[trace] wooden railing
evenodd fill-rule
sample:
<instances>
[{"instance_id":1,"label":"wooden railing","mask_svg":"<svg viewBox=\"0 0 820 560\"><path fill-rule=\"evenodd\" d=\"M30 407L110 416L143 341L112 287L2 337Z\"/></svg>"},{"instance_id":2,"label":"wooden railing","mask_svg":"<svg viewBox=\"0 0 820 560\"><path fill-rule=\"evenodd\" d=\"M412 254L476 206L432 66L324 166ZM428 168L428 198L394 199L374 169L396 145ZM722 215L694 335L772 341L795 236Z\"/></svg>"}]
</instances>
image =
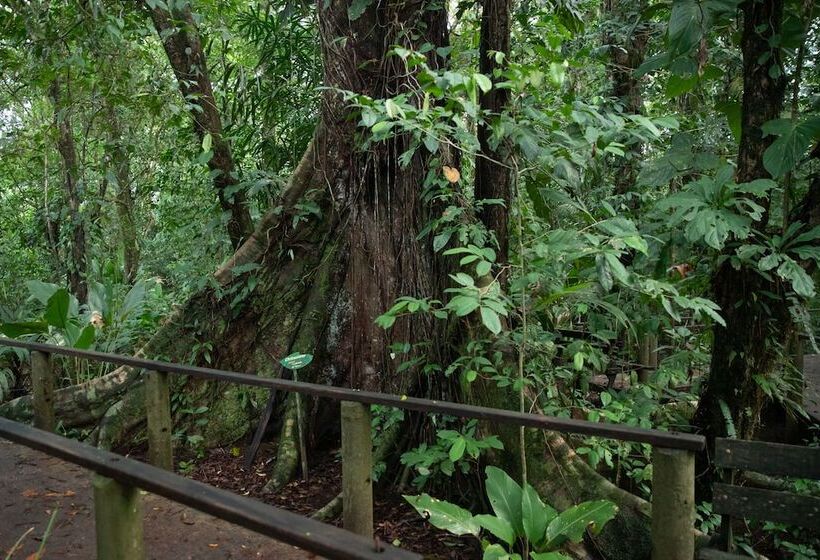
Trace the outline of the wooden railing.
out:
<instances>
[{"instance_id":1,"label":"wooden railing","mask_svg":"<svg viewBox=\"0 0 820 560\"><path fill-rule=\"evenodd\" d=\"M507 423L533 428L649 444L653 446L652 545L652 560L691 560L694 555L694 453L705 448L705 438L696 435L563 418L397 395L373 392L280 379L264 378L255 375L57 346L0 338L0 345L30 350L32 356L34 426L53 431L55 424L53 400L55 383L50 355L61 355L138 368L146 372L146 414L148 423L149 459L155 466L172 469L171 425L168 375L173 374L292 392L341 401L343 501L344 528L371 540L373 535L373 513L371 473L372 466L371 415L369 406L374 404L421 412Z\"/></svg>"}]
</instances>

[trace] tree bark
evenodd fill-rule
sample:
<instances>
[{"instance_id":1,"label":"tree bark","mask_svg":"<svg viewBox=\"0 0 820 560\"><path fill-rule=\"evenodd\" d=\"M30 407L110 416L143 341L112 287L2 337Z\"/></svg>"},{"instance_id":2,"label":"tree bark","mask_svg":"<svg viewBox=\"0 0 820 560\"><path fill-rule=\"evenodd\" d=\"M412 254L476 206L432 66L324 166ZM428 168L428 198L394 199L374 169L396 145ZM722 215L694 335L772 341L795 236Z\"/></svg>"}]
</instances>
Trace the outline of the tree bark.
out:
<instances>
[{"instance_id":1,"label":"tree bark","mask_svg":"<svg viewBox=\"0 0 820 560\"><path fill-rule=\"evenodd\" d=\"M116 180L116 195L115 200L117 221L121 247L123 251L123 278L126 284L133 284L136 279L137 272L139 265L140 251L134 217L134 201L130 173L130 161L121 126L121 122L115 108L109 104L108 108L110 132L110 162L113 168L113 174Z\"/></svg>"},{"instance_id":2,"label":"tree bark","mask_svg":"<svg viewBox=\"0 0 820 560\"><path fill-rule=\"evenodd\" d=\"M644 5L644 1L631 2L623 0L605 0L604 9L610 18L609 25L617 27L618 31L629 28L624 37L610 29L604 35L604 43L608 47L611 61L608 68L612 89L612 96L619 100L625 114L643 114L643 99L640 81L635 75L635 70L644 62L649 36L649 27L639 20ZM623 195L633 188L636 176L636 159L640 157L642 146L639 142L630 147L627 158L617 167L615 175L615 193Z\"/></svg>"},{"instance_id":3,"label":"tree bark","mask_svg":"<svg viewBox=\"0 0 820 560\"><path fill-rule=\"evenodd\" d=\"M487 204L482 207L479 216L489 231L494 233L498 246L497 262L506 263L508 259L508 212L512 197L509 158L503 145L495 147L491 141L492 130L490 124L483 122L478 128L478 136L480 151L476 159L475 182L475 197L477 201L492 199L499 199L504 204ZM494 72L504 66L510 53L511 0L485 0L483 4L480 35L480 48L479 71L493 79L494 83L499 82L494 77ZM509 90L493 87L490 91L480 93L480 107L486 118L490 119L498 117L506 107L509 97ZM496 61L495 52L505 55L504 61L500 63Z\"/></svg>"},{"instance_id":4,"label":"tree bark","mask_svg":"<svg viewBox=\"0 0 820 560\"><path fill-rule=\"evenodd\" d=\"M56 76L51 83L49 92L54 108L54 123L57 133L57 148L62 161L64 188L68 203L68 212L70 224L70 257L68 261L68 280L70 289L74 296L82 303L86 302L88 291L86 273L86 244L85 227L80 209L81 201L79 170L76 149L69 114L69 107L65 100L60 79Z\"/></svg>"},{"instance_id":5,"label":"tree bark","mask_svg":"<svg viewBox=\"0 0 820 560\"><path fill-rule=\"evenodd\" d=\"M788 338L792 326L784 289L780 282L767 280L755 270L747 267L735 269L726 258L719 266L712 279L713 299L720 307L726 326L715 325L709 378L701 397L694 421L712 441L714 437L725 436L732 424L739 438L751 439L758 426L765 397L755 377L770 375L777 367L781 343ZM779 117L783 108L787 81L783 72L779 49L770 47L770 38L779 35L783 16L783 0L760 2L750 1L742 3L743 31L741 43L743 62L742 130L737 163L736 181L740 183L770 177L763 164L763 154L775 138L763 135L762 124ZM754 227L759 231L766 231L768 212ZM780 69L780 75L772 78L771 67ZM760 199L759 203L768 209L768 200ZM734 252L734 246L730 245L726 252Z\"/></svg>"},{"instance_id":6,"label":"tree bark","mask_svg":"<svg viewBox=\"0 0 820 560\"><path fill-rule=\"evenodd\" d=\"M206 135L210 135L213 155L208 163L221 207L229 216L227 227L231 242L236 250L254 230L245 194L236 187L238 183L237 172L230 146L223 136L223 126L216 102L198 29L194 22L189 3L176 3L170 12L160 7L150 9L151 17L178 82L180 93L189 107L196 133L201 143Z\"/></svg>"}]
</instances>

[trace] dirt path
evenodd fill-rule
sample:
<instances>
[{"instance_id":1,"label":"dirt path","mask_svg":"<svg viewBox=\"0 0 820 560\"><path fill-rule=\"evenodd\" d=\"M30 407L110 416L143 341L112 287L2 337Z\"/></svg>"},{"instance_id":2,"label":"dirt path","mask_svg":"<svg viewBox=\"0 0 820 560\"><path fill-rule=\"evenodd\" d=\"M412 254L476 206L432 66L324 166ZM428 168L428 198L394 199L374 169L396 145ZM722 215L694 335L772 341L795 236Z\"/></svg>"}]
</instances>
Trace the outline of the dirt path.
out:
<instances>
[{"instance_id":1,"label":"dirt path","mask_svg":"<svg viewBox=\"0 0 820 560\"><path fill-rule=\"evenodd\" d=\"M25 560L39 548L42 535L54 510L58 510L52 534L47 541L44 559L79 559L88 560L96 558L93 502L89 471L0 439L0 559L4 559L17 540L25 534L22 545L11 558L15 560ZM153 560L194 560L252 559L303 560L316 557L306 552L275 541L154 495L145 494L143 502L146 557Z\"/></svg>"}]
</instances>

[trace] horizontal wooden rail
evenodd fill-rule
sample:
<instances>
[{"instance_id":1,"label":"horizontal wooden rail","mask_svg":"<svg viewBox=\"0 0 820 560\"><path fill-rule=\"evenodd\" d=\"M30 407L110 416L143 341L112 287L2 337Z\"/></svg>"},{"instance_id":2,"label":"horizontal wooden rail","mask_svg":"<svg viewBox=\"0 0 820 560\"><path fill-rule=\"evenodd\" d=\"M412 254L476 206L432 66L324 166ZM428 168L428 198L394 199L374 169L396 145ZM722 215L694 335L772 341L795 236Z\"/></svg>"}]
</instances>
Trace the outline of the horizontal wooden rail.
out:
<instances>
[{"instance_id":1,"label":"horizontal wooden rail","mask_svg":"<svg viewBox=\"0 0 820 560\"><path fill-rule=\"evenodd\" d=\"M345 388L281 379L266 378L254 375L188 365L184 365L141 358L10 339L0 337L0 345L53 354L62 355L174 374L188 375L199 378L287 391L336 400L388 406L409 410L508 423L521 426L649 444L666 448L699 451L705 448L705 438L699 435L640 428L629 426L593 422L463 404Z\"/></svg>"},{"instance_id":2,"label":"horizontal wooden rail","mask_svg":"<svg viewBox=\"0 0 820 560\"><path fill-rule=\"evenodd\" d=\"M88 469L122 484L142 489L267 536L330 559L347 560L402 560L421 559L420 555L390 546L382 546L382 551L376 551L374 541L317 521L171 473L167 471L0 417L0 437Z\"/></svg>"}]
</instances>

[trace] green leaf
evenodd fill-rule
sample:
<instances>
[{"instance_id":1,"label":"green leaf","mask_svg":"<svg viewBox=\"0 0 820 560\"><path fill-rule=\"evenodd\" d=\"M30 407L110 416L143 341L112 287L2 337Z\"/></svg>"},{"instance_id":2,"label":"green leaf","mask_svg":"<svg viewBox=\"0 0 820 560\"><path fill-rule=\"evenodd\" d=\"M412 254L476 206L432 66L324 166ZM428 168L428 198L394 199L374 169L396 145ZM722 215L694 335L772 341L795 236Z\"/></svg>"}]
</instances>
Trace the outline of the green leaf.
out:
<instances>
[{"instance_id":1,"label":"green leaf","mask_svg":"<svg viewBox=\"0 0 820 560\"><path fill-rule=\"evenodd\" d=\"M616 515L618 509L614 503L606 500L584 502L570 508L559 514L549 525L546 532L546 549L554 549L561 545L568 540L577 543L583 538L585 532L588 528L594 535L601 531L604 525Z\"/></svg>"},{"instance_id":2,"label":"green leaf","mask_svg":"<svg viewBox=\"0 0 820 560\"><path fill-rule=\"evenodd\" d=\"M815 296L815 287L812 279L800 265L789 257L784 257L784 261L777 270L778 276L790 282L795 293L804 297L809 298Z\"/></svg>"},{"instance_id":3,"label":"green leaf","mask_svg":"<svg viewBox=\"0 0 820 560\"><path fill-rule=\"evenodd\" d=\"M502 470L496 467L488 466L485 471L486 475L486 492L492 508L497 516L508 521L517 534L523 534L523 529L521 509L522 497L522 488Z\"/></svg>"},{"instance_id":4,"label":"green leaf","mask_svg":"<svg viewBox=\"0 0 820 560\"><path fill-rule=\"evenodd\" d=\"M688 53L701 39L703 32L702 22L704 15L702 7L696 0L676 0L673 4L668 29L668 42L671 52L675 55Z\"/></svg>"},{"instance_id":5,"label":"green leaf","mask_svg":"<svg viewBox=\"0 0 820 560\"><path fill-rule=\"evenodd\" d=\"M466 446L466 440L462 437L458 437L454 442L451 447L448 454L451 461L455 462L459 460L463 457Z\"/></svg>"},{"instance_id":6,"label":"green leaf","mask_svg":"<svg viewBox=\"0 0 820 560\"><path fill-rule=\"evenodd\" d=\"M60 286L35 280L25 281L26 286L32 297L43 304L47 303L49 299L56 291L60 289Z\"/></svg>"},{"instance_id":7,"label":"green leaf","mask_svg":"<svg viewBox=\"0 0 820 560\"><path fill-rule=\"evenodd\" d=\"M727 124L736 142L740 142L741 132L741 124L742 106L739 102L733 101L727 101L716 104L716 109L725 115L727 122Z\"/></svg>"},{"instance_id":8,"label":"green leaf","mask_svg":"<svg viewBox=\"0 0 820 560\"><path fill-rule=\"evenodd\" d=\"M507 545L512 546L516 536L512 527L508 520L491 515L479 515L474 517L477 523L483 528L487 530Z\"/></svg>"},{"instance_id":9,"label":"green leaf","mask_svg":"<svg viewBox=\"0 0 820 560\"><path fill-rule=\"evenodd\" d=\"M484 326L494 334L497 335L501 332L502 326L498 314L493 310L483 305L480 309L481 319Z\"/></svg>"},{"instance_id":10,"label":"green leaf","mask_svg":"<svg viewBox=\"0 0 820 560\"><path fill-rule=\"evenodd\" d=\"M758 263L758 269L764 272L771 270L776 267L780 260L780 255L775 253L764 256Z\"/></svg>"},{"instance_id":11,"label":"green leaf","mask_svg":"<svg viewBox=\"0 0 820 560\"><path fill-rule=\"evenodd\" d=\"M510 553L502 546L498 544L489 544L484 550L482 560L521 560L521 556L516 553Z\"/></svg>"},{"instance_id":12,"label":"green leaf","mask_svg":"<svg viewBox=\"0 0 820 560\"><path fill-rule=\"evenodd\" d=\"M492 82L485 74L477 73L472 76L476 82L476 83L481 90L486 93L492 89Z\"/></svg>"},{"instance_id":13,"label":"green leaf","mask_svg":"<svg viewBox=\"0 0 820 560\"><path fill-rule=\"evenodd\" d=\"M482 260L477 263L476 268L476 275L480 277L488 274L491 270L492 265L489 261Z\"/></svg>"},{"instance_id":14,"label":"green leaf","mask_svg":"<svg viewBox=\"0 0 820 560\"><path fill-rule=\"evenodd\" d=\"M367 9L373 2L373 0L353 0L351 4L348 8L348 17L350 21L355 21L360 18Z\"/></svg>"},{"instance_id":15,"label":"green leaf","mask_svg":"<svg viewBox=\"0 0 820 560\"><path fill-rule=\"evenodd\" d=\"M30 321L28 322L0 323L0 333L10 338L17 338L21 336L32 334L48 333L48 324L44 321Z\"/></svg>"},{"instance_id":16,"label":"green leaf","mask_svg":"<svg viewBox=\"0 0 820 560\"><path fill-rule=\"evenodd\" d=\"M93 325L89 324L83 329L73 344L74 348L83 349L87 349L91 347L94 342L96 334L96 330Z\"/></svg>"},{"instance_id":17,"label":"green leaf","mask_svg":"<svg viewBox=\"0 0 820 560\"><path fill-rule=\"evenodd\" d=\"M56 328L65 329L68 322L69 309L70 303L70 295L66 289L62 288L56 291L48 300L44 314L44 318L48 324Z\"/></svg>"},{"instance_id":18,"label":"green leaf","mask_svg":"<svg viewBox=\"0 0 820 560\"><path fill-rule=\"evenodd\" d=\"M462 295L458 295L449 301L446 308L453 310L457 316L462 317L471 313L481 305L477 297L470 297Z\"/></svg>"},{"instance_id":19,"label":"green leaf","mask_svg":"<svg viewBox=\"0 0 820 560\"><path fill-rule=\"evenodd\" d=\"M454 504L433 498L427 494L416 496L404 495L405 500L413 506L421 516L429 521L434 527L445 530L457 536L468 534L478 537L480 531L480 527L473 517L470 512Z\"/></svg>"},{"instance_id":20,"label":"green leaf","mask_svg":"<svg viewBox=\"0 0 820 560\"><path fill-rule=\"evenodd\" d=\"M820 137L820 117L814 116L796 124L792 119L777 119L763 124L762 129L765 134L773 134L779 136L765 152L763 158L764 167L773 177L778 178L793 170L799 161L804 155L813 142Z\"/></svg>"},{"instance_id":21,"label":"green leaf","mask_svg":"<svg viewBox=\"0 0 820 560\"><path fill-rule=\"evenodd\" d=\"M558 552L531 552L530 556L532 560L570 560L570 557Z\"/></svg>"},{"instance_id":22,"label":"green leaf","mask_svg":"<svg viewBox=\"0 0 820 560\"><path fill-rule=\"evenodd\" d=\"M535 489L530 484L525 484L522 495L522 521L524 533L531 543L536 547L542 542L545 537L546 529L548 525L558 514L556 510L542 502Z\"/></svg>"}]
</instances>

